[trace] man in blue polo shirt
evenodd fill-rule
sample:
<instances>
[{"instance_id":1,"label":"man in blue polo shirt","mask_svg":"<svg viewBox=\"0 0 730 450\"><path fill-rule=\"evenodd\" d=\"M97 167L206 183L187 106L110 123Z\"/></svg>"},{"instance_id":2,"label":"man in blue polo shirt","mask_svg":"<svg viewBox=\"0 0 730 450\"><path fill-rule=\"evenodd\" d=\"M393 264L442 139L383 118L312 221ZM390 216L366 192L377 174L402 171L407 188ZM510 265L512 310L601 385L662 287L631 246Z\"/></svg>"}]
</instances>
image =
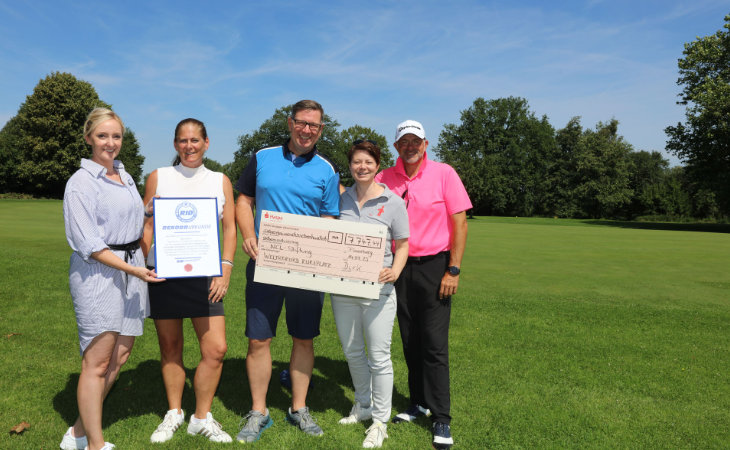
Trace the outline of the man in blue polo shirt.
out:
<instances>
[{"instance_id":1,"label":"man in blue polo shirt","mask_svg":"<svg viewBox=\"0 0 730 450\"><path fill-rule=\"evenodd\" d=\"M302 100L293 105L291 116L287 120L291 138L282 146L261 149L253 156L237 183L236 188L240 192L236 207L236 221L243 237L243 249L251 258L246 269L246 335L249 341L246 365L253 405L246 417L246 423L236 438L242 442L252 442L259 439L261 432L273 424L266 406L266 397L272 371L270 346L282 307L285 302L287 327L293 342L289 368L292 385L292 404L287 414L288 421L310 435L319 436L323 434L306 407L306 398L314 363L313 338L319 335L319 327L324 297L324 293L254 282L255 260L258 254L257 238L260 224L260 214L253 215L254 205L258 211L265 210L312 216L333 217L339 215L339 176L333 163L318 153L315 145L322 133L324 112L320 104L311 100Z\"/></svg>"}]
</instances>

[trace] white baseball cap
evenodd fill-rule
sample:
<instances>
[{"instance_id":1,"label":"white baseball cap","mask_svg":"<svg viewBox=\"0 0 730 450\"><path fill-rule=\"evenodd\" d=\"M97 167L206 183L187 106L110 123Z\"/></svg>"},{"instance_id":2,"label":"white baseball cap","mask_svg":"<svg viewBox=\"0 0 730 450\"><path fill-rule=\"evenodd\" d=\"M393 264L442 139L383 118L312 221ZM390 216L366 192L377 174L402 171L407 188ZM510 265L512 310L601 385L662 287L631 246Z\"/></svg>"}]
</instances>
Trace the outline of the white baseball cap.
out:
<instances>
[{"instance_id":1,"label":"white baseball cap","mask_svg":"<svg viewBox=\"0 0 730 450\"><path fill-rule=\"evenodd\" d=\"M397 127L395 138L395 143L402 137L407 134L412 134L422 139L425 139L425 132L422 124L416 121L412 120L407 120L400 123Z\"/></svg>"}]
</instances>

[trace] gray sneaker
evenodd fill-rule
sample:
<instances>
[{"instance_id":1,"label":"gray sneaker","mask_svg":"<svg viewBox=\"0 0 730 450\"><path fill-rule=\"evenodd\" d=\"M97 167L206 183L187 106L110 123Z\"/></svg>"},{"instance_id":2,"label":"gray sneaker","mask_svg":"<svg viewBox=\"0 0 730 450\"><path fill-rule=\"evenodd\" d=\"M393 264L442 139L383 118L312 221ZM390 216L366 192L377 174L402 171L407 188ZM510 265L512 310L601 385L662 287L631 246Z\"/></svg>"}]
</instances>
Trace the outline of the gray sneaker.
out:
<instances>
[{"instance_id":1,"label":"gray sneaker","mask_svg":"<svg viewBox=\"0 0 730 450\"><path fill-rule=\"evenodd\" d=\"M307 406L294 412L289 407L287 415L287 421L291 424L299 427L304 432L312 436L323 436L323 431L311 415Z\"/></svg>"},{"instance_id":2,"label":"gray sneaker","mask_svg":"<svg viewBox=\"0 0 730 450\"><path fill-rule=\"evenodd\" d=\"M237 436L237 441L244 443L249 443L257 441L259 439L262 432L273 425L273 421L270 417L268 409L267 408L265 416L258 411L252 410L241 420L246 420L246 424L241 429Z\"/></svg>"}]
</instances>

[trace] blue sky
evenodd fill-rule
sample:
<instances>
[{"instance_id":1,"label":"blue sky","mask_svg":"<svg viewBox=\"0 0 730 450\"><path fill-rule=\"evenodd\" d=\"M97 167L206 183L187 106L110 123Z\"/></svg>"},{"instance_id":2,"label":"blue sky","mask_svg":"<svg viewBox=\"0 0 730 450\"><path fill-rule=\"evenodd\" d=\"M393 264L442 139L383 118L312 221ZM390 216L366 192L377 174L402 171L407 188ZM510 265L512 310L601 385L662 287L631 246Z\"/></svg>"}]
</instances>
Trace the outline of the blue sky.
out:
<instances>
[{"instance_id":1,"label":"blue sky","mask_svg":"<svg viewBox=\"0 0 730 450\"><path fill-rule=\"evenodd\" d=\"M328 114L345 127L356 124L373 128L392 142L396 123L409 118L423 122L432 147L445 123L458 123L460 115L476 98L525 97L537 116L547 115L553 127L562 128L572 116L581 116L583 127L593 128L598 121L620 120L619 131L637 150L664 150L664 128L684 119L684 110L677 102L677 59L681 57L684 43L720 30L730 9L727 0L661 1L447 1L312 2L308 1L151 1L105 2L0 0L0 125L12 117L40 79L55 71L67 72L92 83L102 99L111 104L139 139L147 172L170 163L174 153L172 142L174 127L182 118L195 117L206 122L211 142L208 157L224 163L232 160L239 136L257 129L278 108L307 97L320 101Z\"/></svg>"}]
</instances>

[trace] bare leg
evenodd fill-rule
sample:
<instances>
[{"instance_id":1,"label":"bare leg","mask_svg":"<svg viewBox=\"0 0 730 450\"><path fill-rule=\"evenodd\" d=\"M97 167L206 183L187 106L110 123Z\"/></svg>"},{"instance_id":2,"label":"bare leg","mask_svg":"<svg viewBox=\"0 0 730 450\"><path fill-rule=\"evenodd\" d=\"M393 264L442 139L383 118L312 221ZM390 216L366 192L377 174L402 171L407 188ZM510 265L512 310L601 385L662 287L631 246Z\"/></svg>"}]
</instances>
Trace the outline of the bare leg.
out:
<instances>
[{"instance_id":1,"label":"bare leg","mask_svg":"<svg viewBox=\"0 0 730 450\"><path fill-rule=\"evenodd\" d=\"M95 338L86 349L82 361L82 367L77 390L77 400L81 422L87 436L90 449L98 449L104 446L104 440L102 430L102 406L105 394L105 388L107 373L115 350L118 333L114 332L104 332Z\"/></svg>"},{"instance_id":2,"label":"bare leg","mask_svg":"<svg viewBox=\"0 0 730 450\"><path fill-rule=\"evenodd\" d=\"M296 411L306 406L306 398L314 364L314 360L313 339L305 340L292 337L293 344L290 361L290 375L292 382L292 411Z\"/></svg>"},{"instance_id":3,"label":"bare leg","mask_svg":"<svg viewBox=\"0 0 730 450\"><path fill-rule=\"evenodd\" d=\"M249 339L249 344L246 361L247 371L253 404L252 409L265 414L266 410L266 398L272 370L272 362L270 350L271 338L263 340Z\"/></svg>"},{"instance_id":4,"label":"bare leg","mask_svg":"<svg viewBox=\"0 0 730 450\"><path fill-rule=\"evenodd\" d=\"M196 399L196 407L195 416L199 419L205 419L211 408L212 402L221 376L223 360L227 350L225 330L225 316L214 316L212 317L200 317L191 319L200 343L201 360L196 370L194 381L194 387Z\"/></svg>"},{"instance_id":5,"label":"bare leg","mask_svg":"<svg viewBox=\"0 0 730 450\"><path fill-rule=\"evenodd\" d=\"M105 399L114 383L122 366L126 363L131 353L135 338L134 336L127 336L119 335L116 340L116 344L104 381L105 381L103 397ZM84 436L86 433L81 420L81 417L79 416L73 426L73 435L76 437Z\"/></svg>"},{"instance_id":6,"label":"bare leg","mask_svg":"<svg viewBox=\"0 0 730 450\"><path fill-rule=\"evenodd\" d=\"M168 402L168 410L176 409L181 412L181 404L186 375L182 360L183 342L182 319L156 319L155 322L160 350L161 358L161 370Z\"/></svg>"}]
</instances>

